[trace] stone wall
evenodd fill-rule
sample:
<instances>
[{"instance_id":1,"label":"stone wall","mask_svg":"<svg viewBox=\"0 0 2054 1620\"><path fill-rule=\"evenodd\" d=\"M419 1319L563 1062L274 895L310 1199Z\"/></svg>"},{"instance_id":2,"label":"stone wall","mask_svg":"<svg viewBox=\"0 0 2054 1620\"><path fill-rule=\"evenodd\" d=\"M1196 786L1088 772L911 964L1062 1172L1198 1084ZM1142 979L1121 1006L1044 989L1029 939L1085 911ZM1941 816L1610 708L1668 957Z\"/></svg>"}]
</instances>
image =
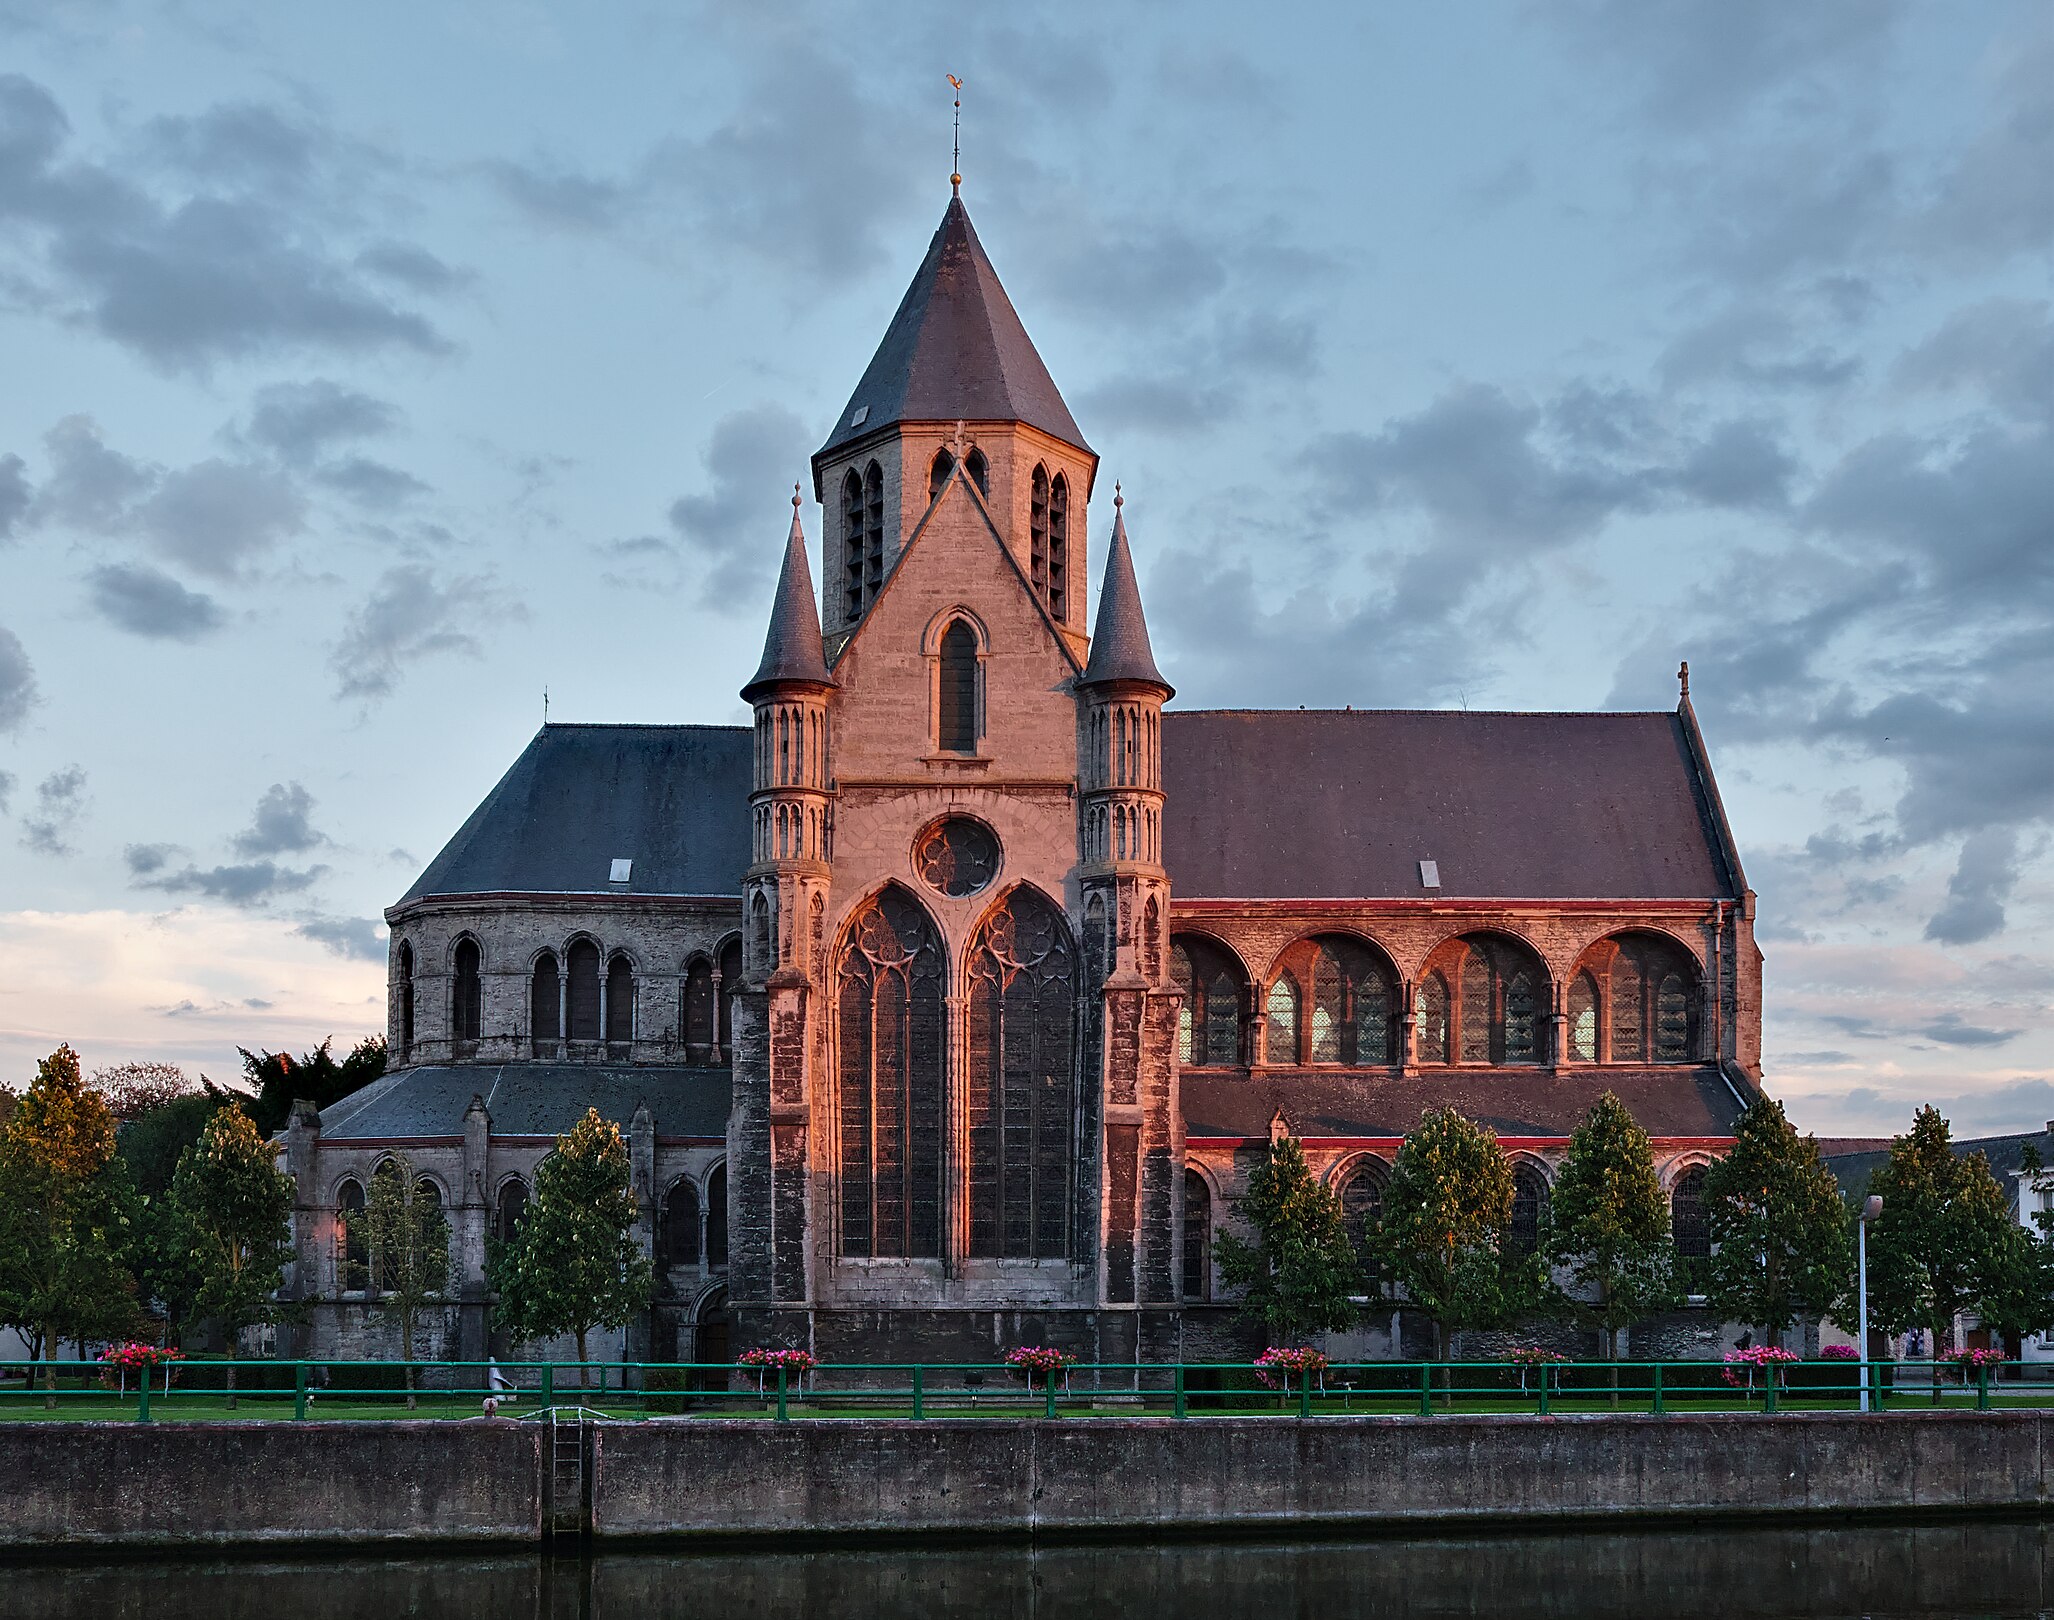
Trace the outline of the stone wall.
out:
<instances>
[{"instance_id":1,"label":"stone wall","mask_svg":"<svg viewBox=\"0 0 2054 1620\"><path fill-rule=\"evenodd\" d=\"M2050 1499L2045 1413L1941 1411L1877 1415L1189 1419L1104 1417L1053 1421L664 1421L596 1425L588 1435L590 1528L599 1540L899 1535L1265 1534L1379 1527L1446 1530L1541 1521L1589 1522L2046 1512ZM0 1549L395 1541L535 1541L544 1519L547 1430L533 1423L479 1422L128 1424L0 1424L0 1469L13 1484L0 1503Z\"/></svg>"}]
</instances>

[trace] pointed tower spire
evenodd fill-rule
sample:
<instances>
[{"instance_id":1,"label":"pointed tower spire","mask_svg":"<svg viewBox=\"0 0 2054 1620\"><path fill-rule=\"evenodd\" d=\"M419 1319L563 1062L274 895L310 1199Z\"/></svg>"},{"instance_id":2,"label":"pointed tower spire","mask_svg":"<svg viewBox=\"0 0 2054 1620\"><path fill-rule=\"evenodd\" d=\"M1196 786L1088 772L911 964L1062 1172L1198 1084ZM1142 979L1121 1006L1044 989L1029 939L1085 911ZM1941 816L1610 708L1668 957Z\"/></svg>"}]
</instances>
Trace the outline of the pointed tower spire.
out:
<instances>
[{"instance_id":1,"label":"pointed tower spire","mask_svg":"<svg viewBox=\"0 0 2054 1620\"><path fill-rule=\"evenodd\" d=\"M827 687L833 683L825 661L819 618L800 515L801 495L795 483L791 527L774 600L762 658L754 677L740 692L745 701L752 701L762 689L789 682Z\"/></svg>"},{"instance_id":2,"label":"pointed tower spire","mask_svg":"<svg viewBox=\"0 0 2054 1620\"><path fill-rule=\"evenodd\" d=\"M1116 483L1114 528L1108 552L1095 632L1091 644L1088 663L1079 685L1090 686L1123 681L1144 681L1162 689L1165 700L1174 694L1154 661L1124 521L1123 498Z\"/></svg>"}]
</instances>

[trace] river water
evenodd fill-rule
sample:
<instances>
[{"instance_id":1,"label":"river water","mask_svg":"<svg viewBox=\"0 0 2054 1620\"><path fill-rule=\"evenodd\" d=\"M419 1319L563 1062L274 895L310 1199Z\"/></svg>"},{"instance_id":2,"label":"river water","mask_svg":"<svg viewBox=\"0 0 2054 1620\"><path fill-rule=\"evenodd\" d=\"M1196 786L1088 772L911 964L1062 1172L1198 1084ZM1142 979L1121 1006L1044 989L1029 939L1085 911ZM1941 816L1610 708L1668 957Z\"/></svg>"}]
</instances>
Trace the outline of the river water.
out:
<instances>
[{"instance_id":1,"label":"river water","mask_svg":"<svg viewBox=\"0 0 2054 1620\"><path fill-rule=\"evenodd\" d=\"M517 1620L872 1620L958 1616L984 1620L1048 1620L1108 1616L1137 1620L1330 1620L1353 1615L1455 1620L1486 1616L1556 1620L1692 1620L1696 1617L1894 1617L2044 1616L2054 1609L2050 1572L2054 1527L2044 1522L1977 1522L1914 1526L1526 1535L1327 1541L847 1549L794 1552L609 1554L586 1560L518 1554L448 1557L252 1558L0 1566L0 1614L11 1620L134 1617L152 1620L381 1620L401 1616Z\"/></svg>"}]
</instances>

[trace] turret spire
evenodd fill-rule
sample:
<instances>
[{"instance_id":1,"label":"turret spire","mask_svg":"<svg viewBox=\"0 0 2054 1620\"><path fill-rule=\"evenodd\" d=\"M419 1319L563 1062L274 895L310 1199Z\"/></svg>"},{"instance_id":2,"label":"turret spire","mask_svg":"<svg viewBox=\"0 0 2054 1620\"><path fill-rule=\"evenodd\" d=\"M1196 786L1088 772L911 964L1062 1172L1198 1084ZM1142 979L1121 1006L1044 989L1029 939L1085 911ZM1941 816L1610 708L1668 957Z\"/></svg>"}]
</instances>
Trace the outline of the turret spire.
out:
<instances>
[{"instance_id":1,"label":"turret spire","mask_svg":"<svg viewBox=\"0 0 2054 1620\"><path fill-rule=\"evenodd\" d=\"M825 660L818 612L800 516L801 494L795 483L792 520L761 661L753 678L740 692L746 702L765 687L788 682L827 686L833 684Z\"/></svg>"},{"instance_id":2,"label":"turret spire","mask_svg":"<svg viewBox=\"0 0 2054 1620\"><path fill-rule=\"evenodd\" d=\"M1097 619L1087 667L1079 683L1087 686L1122 681L1145 681L1161 688L1166 698L1175 692L1164 679L1154 661L1124 521L1123 498L1116 483L1114 526L1107 559Z\"/></svg>"}]
</instances>

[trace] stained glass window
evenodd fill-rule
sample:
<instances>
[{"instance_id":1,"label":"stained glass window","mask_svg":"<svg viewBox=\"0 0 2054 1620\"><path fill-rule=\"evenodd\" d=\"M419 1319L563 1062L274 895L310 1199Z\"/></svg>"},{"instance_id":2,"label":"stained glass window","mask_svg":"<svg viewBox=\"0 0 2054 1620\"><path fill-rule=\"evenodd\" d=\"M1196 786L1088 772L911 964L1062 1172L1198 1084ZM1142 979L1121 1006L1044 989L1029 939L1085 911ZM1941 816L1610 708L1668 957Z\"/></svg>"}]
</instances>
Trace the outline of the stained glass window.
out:
<instances>
[{"instance_id":1,"label":"stained glass window","mask_svg":"<svg viewBox=\"0 0 2054 1620\"><path fill-rule=\"evenodd\" d=\"M982 823L963 817L953 817L934 825L923 833L915 849L915 866L925 884L957 899L980 891L990 883L999 868L999 848L996 838Z\"/></svg>"}]
</instances>

